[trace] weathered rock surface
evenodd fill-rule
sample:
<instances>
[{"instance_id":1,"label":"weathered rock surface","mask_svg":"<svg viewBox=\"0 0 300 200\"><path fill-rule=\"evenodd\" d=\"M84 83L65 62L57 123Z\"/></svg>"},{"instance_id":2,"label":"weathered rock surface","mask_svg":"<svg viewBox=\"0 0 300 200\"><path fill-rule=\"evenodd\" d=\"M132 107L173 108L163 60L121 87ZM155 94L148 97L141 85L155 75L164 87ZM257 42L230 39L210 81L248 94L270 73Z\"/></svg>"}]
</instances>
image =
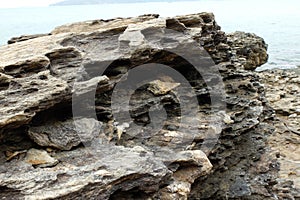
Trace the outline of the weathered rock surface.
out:
<instances>
[{"instance_id":1,"label":"weathered rock surface","mask_svg":"<svg viewBox=\"0 0 300 200\"><path fill-rule=\"evenodd\" d=\"M77 130L74 124L73 120L68 120L61 122L49 122L41 126L33 126L28 129L28 134L32 140L41 146L48 147L53 147L64 150L69 150L73 147L77 146L81 143L91 141L98 136L101 128L101 124L97 120L85 118L81 120L83 127ZM86 131L90 129L91 131L90 133ZM79 130L85 130L83 133Z\"/></svg>"},{"instance_id":2,"label":"weathered rock surface","mask_svg":"<svg viewBox=\"0 0 300 200\"><path fill-rule=\"evenodd\" d=\"M267 49L267 45L264 41L263 39L252 33L247 33L241 32L237 32L226 35L228 36L228 44L232 47L232 51L233 57L235 57L242 65L246 70L254 70L258 67L266 63L268 59Z\"/></svg>"},{"instance_id":3,"label":"weathered rock surface","mask_svg":"<svg viewBox=\"0 0 300 200\"><path fill-rule=\"evenodd\" d=\"M155 14L149 14L151 15L146 15L140 16L136 18L118 18L106 20L94 20L88 21L69 24L63 25L56 28L51 32L52 34L69 33L80 33L85 32L104 31L109 30L120 31L125 30L129 24L137 24L154 19L158 18L160 16Z\"/></svg>"},{"instance_id":4,"label":"weathered rock surface","mask_svg":"<svg viewBox=\"0 0 300 200\"><path fill-rule=\"evenodd\" d=\"M279 177L282 184L278 189L281 190L281 195L283 199L292 199L291 195L300 198L300 119L299 115L300 107L299 97L300 91L300 81L299 74L288 70L274 70L270 71L266 71L259 73L262 82L265 86L266 93L266 97L275 111L276 117L274 122L275 126L274 134L267 140L272 149L272 152L279 158L280 166ZM290 184L294 181L294 186ZM286 192L290 190L290 193Z\"/></svg>"},{"instance_id":5,"label":"weathered rock surface","mask_svg":"<svg viewBox=\"0 0 300 200\"><path fill-rule=\"evenodd\" d=\"M35 149L31 149L26 152L25 162L32 165L32 166L39 167L51 167L56 165L57 163L58 165L58 160L55 159L50 156L46 151L42 150Z\"/></svg>"},{"instance_id":6,"label":"weathered rock surface","mask_svg":"<svg viewBox=\"0 0 300 200\"><path fill-rule=\"evenodd\" d=\"M15 42L20 42L36 38L46 36L51 34L35 34L33 35L23 35L18 37L14 37L10 39L7 43L10 44L17 43Z\"/></svg>"},{"instance_id":7,"label":"weathered rock surface","mask_svg":"<svg viewBox=\"0 0 300 200\"><path fill-rule=\"evenodd\" d=\"M66 25L57 28L49 35L38 37L28 37L26 41L17 40L12 44L0 47L0 148L3 152L0 156L0 197L19 199L272 199L283 198L284 186L277 183L280 169L277 157L268 143L276 127L272 125L274 111L268 106L263 86L258 75L244 69L253 69L267 61L266 46L262 39L254 35L239 33L227 36L216 23L213 14L201 13L170 18L160 18L156 15L147 15L134 18L90 21ZM28 161L34 148L49 159L41 168ZM154 63L159 63L161 68L165 65L179 72L187 82L156 69ZM294 184L290 183L286 193L293 199L297 192L289 190ZM144 66L141 74L130 74L133 70L138 70L140 66ZM196 104L190 103L196 94ZM146 74L155 78L148 81ZM124 85L137 87L119 87L120 83ZM197 62L201 64L200 68L194 67ZM136 84L137 79L143 84Z\"/></svg>"}]
</instances>

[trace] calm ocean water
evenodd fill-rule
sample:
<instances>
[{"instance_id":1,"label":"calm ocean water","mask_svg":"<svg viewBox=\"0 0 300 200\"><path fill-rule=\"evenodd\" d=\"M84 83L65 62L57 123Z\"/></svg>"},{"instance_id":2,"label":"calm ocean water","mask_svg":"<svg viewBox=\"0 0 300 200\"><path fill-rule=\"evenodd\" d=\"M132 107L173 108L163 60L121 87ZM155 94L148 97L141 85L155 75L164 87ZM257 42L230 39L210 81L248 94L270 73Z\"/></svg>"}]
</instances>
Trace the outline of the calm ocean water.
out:
<instances>
[{"instance_id":1,"label":"calm ocean water","mask_svg":"<svg viewBox=\"0 0 300 200\"><path fill-rule=\"evenodd\" d=\"M203 12L214 12L218 23L225 32L232 32L237 30L255 33L265 39L269 46L269 62L260 68L262 69L269 68L292 68L300 65L300 2L296 0L201 0L200 1L182 2L175 2L171 3L165 2L118 4L86 5L78 6L59 6L35 8L26 8L0 9L0 45L4 45L10 37L26 34L46 33L51 31L55 27L62 24L92 19L105 19L117 17L124 17L135 16L148 13L155 13L163 16L171 16Z\"/></svg>"}]
</instances>

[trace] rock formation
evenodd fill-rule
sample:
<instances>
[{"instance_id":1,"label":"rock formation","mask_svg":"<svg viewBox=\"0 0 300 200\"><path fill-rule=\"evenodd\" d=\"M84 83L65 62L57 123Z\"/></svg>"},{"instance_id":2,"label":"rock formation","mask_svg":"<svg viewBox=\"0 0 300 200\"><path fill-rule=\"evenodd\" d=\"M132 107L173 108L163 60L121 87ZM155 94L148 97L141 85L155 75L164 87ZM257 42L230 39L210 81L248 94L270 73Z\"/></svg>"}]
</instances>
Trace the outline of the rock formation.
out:
<instances>
[{"instance_id":1,"label":"rock formation","mask_svg":"<svg viewBox=\"0 0 300 200\"><path fill-rule=\"evenodd\" d=\"M228 43L231 47L232 48L233 56L232 60L237 59L237 61L241 63L246 70L254 70L259 66L266 63L268 59L267 48L267 46L262 38L259 37L252 33L236 32L234 33L228 34Z\"/></svg>"},{"instance_id":2,"label":"rock formation","mask_svg":"<svg viewBox=\"0 0 300 200\"><path fill-rule=\"evenodd\" d=\"M217 24L213 15L209 12L161 19L158 15L146 15L134 18L89 21L65 25L57 28L49 34L22 37L11 40L10 45L0 47L0 97L1 101L0 134L1 153L0 158L0 197L4 199L189 199L280 199L299 197L292 182L287 185L286 177L281 173L277 154L270 142L274 136L274 114L281 109L275 107L275 111L270 107L260 75L247 69L254 69L267 61L266 46L263 39L253 34L237 33L226 35Z\"/></svg>"},{"instance_id":3,"label":"rock formation","mask_svg":"<svg viewBox=\"0 0 300 200\"><path fill-rule=\"evenodd\" d=\"M300 82L299 73L288 70L273 70L271 71L266 71L259 73L261 81L264 85L267 99L270 105L275 110L275 118L273 122L275 128L274 132L268 140L269 145L271 148L273 153L278 157L280 165L279 177L278 181L283 183L278 189L282 189L281 194L284 199L293 199L293 195L295 199L300 198L300 162L299 164L300 156L300 150L299 146L300 142L300 119L299 115L300 107L299 97L300 91ZM290 187L292 195L286 192Z\"/></svg>"}]
</instances>

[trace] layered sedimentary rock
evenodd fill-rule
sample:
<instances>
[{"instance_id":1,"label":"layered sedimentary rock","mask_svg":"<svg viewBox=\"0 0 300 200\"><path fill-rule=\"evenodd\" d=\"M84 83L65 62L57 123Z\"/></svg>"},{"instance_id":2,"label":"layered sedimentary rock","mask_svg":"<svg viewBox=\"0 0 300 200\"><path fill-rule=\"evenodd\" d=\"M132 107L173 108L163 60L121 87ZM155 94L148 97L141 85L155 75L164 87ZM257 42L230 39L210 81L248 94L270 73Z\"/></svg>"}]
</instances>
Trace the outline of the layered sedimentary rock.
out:
<instances>
[{"instance_id":1,"label":"layered sedimentary rock","mask_svg":"<svg viewBox=\"0 0 300 200\"><path fill-rule=\"evenodd\" d=\"M268 139L275 129L272 123L274 112L268 105L263 86L258 75L244 69L253 69L267 61L266 44L258 36L240 33L227 36L216 23L212 13L200 13L170 18L160 18L156 15L146 15L135 18L90 21L66 25L56 28L51 34L17 40L12 44L0 48L0 97L1 101L0 134L1 148L3 152L0 156L0 197L19 199L182 199L271 199L282 198L283 190L277 182L279 167L277 157L268 145ZM295 196L295 192L288 190L290 196Z\"/></svg>"},{"instance_id":2,"label":"layered sedimentary rock","mask_svg":"<svg viewBox=\"0 0 300 200\"><path fill-rule=\"evenodd\" d=\"M36 38L45 36L50 35L51 35L50 33L48 34L41 34L27 35L23 35L18 37L14 37L10 39L7 43L10 44L17 43L15 42L20 42Z\"/></svg>"}]
</instances>

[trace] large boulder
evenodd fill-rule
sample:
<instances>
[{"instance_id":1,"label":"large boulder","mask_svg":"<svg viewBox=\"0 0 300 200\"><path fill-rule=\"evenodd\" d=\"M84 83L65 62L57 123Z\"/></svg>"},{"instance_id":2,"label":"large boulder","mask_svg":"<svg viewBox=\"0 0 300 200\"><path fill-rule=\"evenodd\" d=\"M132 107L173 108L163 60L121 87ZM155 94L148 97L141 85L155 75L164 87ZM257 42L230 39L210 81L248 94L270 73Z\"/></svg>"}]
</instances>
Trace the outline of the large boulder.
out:
<instances>
[{"instance_id":1,"label":"large boulder","mask_svg":"<svg viewBox=\"0 0 300 200\"><path fill-rule=\"evenodd\" d=\"M156 15L146 15L134 18L89 21L65 25L57 28L50 34L24 38L9 45L0 47L0 97L1 101L0 118L0 145L3 152L0 157L0 197L19 199L203 199L249 198L258 199L275 198L277 190L273 188L276 183L279 168L276 156L270 153L270 149L266 143L274 128L268 121L272 119L273 110L267 106L263 87L256 74L245 70L241 67L244 63L238 61L232 53L235 46L228 42L228 36L219 28L212 13L200 13L169 18L160 18ZM259 50L252 55L265 58L266 45L254 47ZM247 37L249 41L256 41L256 37ZM252 62L252 57L245 56L246 61ZM258 65L265 61L252 63Z\"/></svg>"},{"instance_id":2,"label":"large boulder","mask_svg":"<svg viewBox=\"0 0 300 200\"><path fill-rule=\"evenodd\" d=\"M231 46L233 55L242 65L246 70L254 70L258 67L264 64L268 61L267 46L263 38L260 37L253 33L248 33L237 31L238 32L231 33L227 35L228 37L228 44Z\"/></svg>"}]
</instances>

